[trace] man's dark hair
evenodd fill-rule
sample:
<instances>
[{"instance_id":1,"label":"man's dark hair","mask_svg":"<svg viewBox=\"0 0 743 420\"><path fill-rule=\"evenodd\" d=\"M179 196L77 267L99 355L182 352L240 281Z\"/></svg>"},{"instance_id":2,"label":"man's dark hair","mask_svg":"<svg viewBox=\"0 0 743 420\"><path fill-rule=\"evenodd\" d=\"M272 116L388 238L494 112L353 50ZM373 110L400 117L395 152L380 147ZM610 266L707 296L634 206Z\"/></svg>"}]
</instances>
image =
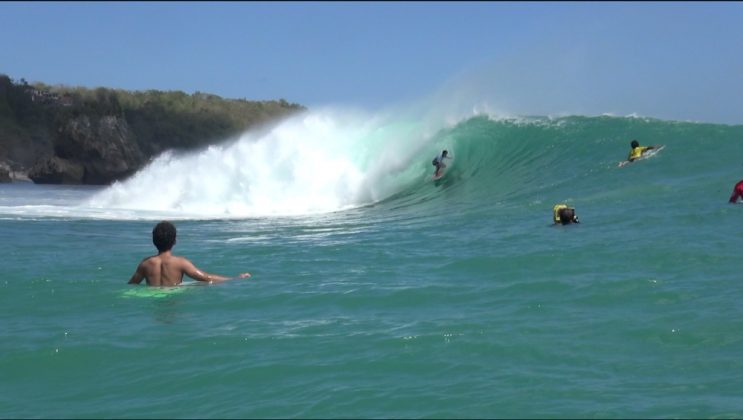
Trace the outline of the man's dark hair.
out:
<instances>
[{"instance_id":1,"label":"man's dark hair","mask_svg":"<svg viewBox=\"0 0 743 420\"><path fill-rule=\"evenodd\" d=\"M175 243L176 237L176 229L174 225L167 221L163 221L154 226L152 233L154 246L155 245L159 252L164 252L172 249Z\"/></svg>"},{"instance_id":2,"label":"man's dark hair","mask_svg":"<svg viewBox=\"0 0 743 420\"><path fill-rule=\"evenodd\" d=\"M639 142L636 140L632 140L631 145L632 149L633 148L639 147Z\"/></svg>"},{"instance_id":3,"label":"man's dark hair","mask_svg":"<svg viewBox=\"0 0 743 420\"><path fill-rule=\"evenodd\" d=\"M572 223L574 221L575 217L575 210L571 208L563 208L558 211L558 213L560 221L563 225Z\"/></svg>"}]
</instances>

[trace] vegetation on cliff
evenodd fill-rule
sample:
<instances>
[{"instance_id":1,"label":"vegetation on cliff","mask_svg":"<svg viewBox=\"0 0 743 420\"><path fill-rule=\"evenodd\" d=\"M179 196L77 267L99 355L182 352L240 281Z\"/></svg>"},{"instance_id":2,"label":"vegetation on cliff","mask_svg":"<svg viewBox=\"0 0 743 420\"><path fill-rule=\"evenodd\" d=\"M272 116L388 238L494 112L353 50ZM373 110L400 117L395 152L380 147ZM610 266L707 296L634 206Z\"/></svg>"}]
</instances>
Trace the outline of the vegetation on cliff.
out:
<instances>
[{"instance_id":1,"label":"vegetation on cliff","mask_svg":"<svg viewBox=\"0 0 743 420\"><path fill-rule=\"evenodd\" d=\"M215 95L197 92L193 94L176 91L129 91L117 89L50 86L43 83L30 84L23 79L16 81L0 73L0 163L13 170L29 170L33 173L33 167L60 167L49 164L52 158L65 164L76 166L75 174L82 171L83 175L75 182L76 176L30 176L35 182L106 183L128 176L156 155L167 149L189 150L227 139L257 125L287 116L305 108L281 99L273 101L250 101L243 99L225 99Z\"/></svg>"}]
</instances>

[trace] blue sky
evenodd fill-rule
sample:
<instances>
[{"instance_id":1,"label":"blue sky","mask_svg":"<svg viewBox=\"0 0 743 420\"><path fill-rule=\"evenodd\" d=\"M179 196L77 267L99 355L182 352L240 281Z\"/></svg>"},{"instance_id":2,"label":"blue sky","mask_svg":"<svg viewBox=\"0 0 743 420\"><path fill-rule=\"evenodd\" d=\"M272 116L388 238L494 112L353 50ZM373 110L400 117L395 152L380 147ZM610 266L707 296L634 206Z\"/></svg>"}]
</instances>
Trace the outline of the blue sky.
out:
<instances>
[{"instance_id":1,"label":"blue sky","mask_svg":"<svg viewBox=\"0 0 743 420\"><path fill-rule=\"evenodd\" d=\"M637 114L661 118L743 124L743 3L685 2L243 2L0 2L0 72L13 78L74 86L194 91L213 93L227 98L284 99L311 107L334 105L374 110L407 103L456 102L464 106L486 103L493 109L513 114Z\"/></svg>"}]
</instances>

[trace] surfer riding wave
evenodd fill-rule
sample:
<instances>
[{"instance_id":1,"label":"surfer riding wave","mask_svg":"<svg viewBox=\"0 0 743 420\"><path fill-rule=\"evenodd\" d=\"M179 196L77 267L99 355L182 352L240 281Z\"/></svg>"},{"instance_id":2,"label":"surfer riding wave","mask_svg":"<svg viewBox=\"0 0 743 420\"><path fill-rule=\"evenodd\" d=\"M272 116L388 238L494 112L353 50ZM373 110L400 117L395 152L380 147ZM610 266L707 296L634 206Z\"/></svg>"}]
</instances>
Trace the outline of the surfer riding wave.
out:
<instances>
[{"instance_id":1,"label":"surfer riding wave","mask_svg":"<svg viewBox=\"0 0 743 420\"><path fill-rule=\"evenodd\" d=\"M434 178L439 178L442 174L442 169L446 168L445 159L452 159L448 155L448 150L444 150L432 160L432 165L436 166L436 169L433 175Z\"/></svg>"}]
</instances>

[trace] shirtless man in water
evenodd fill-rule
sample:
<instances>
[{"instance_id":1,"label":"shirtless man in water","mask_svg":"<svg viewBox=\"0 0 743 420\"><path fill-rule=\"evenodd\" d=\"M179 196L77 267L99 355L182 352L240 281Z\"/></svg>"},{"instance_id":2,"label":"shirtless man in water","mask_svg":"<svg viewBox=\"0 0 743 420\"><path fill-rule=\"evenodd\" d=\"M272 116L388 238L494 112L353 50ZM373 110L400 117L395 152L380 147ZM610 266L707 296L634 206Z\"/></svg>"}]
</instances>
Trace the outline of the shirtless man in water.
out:
<instances>
[{"instance_id":1,"label":"shirtless man in water","mask_svg":"<svg viewBox=\"0 0 743 420\"><path fill-rule=\"evenodd\" d=\"M145 258L138 266L128 283L133 284L140 284L144 278L149 286L176 286L182 283L184 274L196 280L211 283L241 278L250 277L250 273L242 273L235 277L227 277L216 274L211 274L200 270L190 261L186 258L172 255L172 249L176 241L176 228L172 223L164 221L157 224L152 231L153 242L160 253L156 255Z\"/></svg>"}]
</instances>

